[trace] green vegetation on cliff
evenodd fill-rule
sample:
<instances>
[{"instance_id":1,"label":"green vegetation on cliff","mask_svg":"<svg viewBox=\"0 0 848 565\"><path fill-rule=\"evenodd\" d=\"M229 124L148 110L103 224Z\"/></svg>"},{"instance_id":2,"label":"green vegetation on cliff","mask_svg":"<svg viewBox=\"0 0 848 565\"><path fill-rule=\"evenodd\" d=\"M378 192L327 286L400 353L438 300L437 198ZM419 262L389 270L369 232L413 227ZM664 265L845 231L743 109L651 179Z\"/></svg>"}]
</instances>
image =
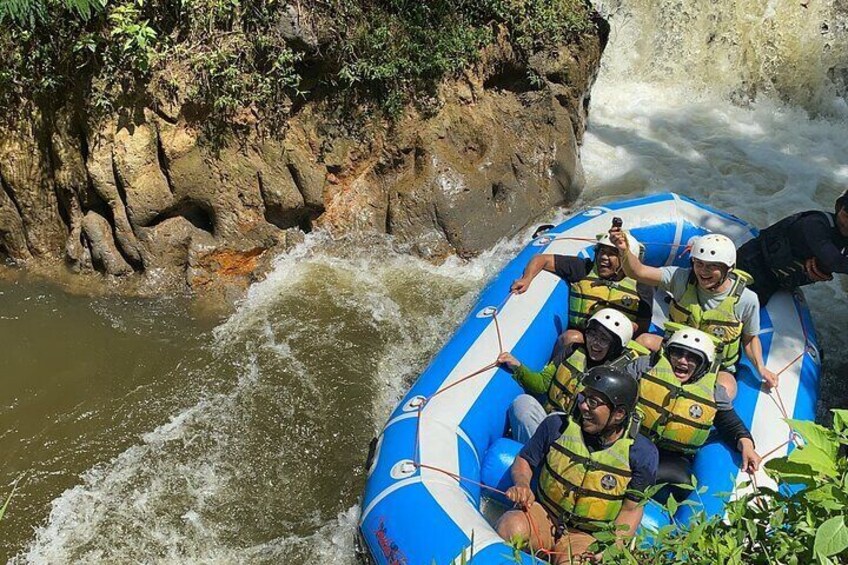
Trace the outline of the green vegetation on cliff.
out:
<instances>
[{"instance_id":1,"label":"green vegetation on cliff","mask_svg":"<svg viewBox=\"0 0 848 565\"><path fill-rule=\"evenodd\" d=\"M481 49L504 36L520 59L525 59L536 50L577 37L594 26L588 4L582 0L319 0L310 2L263 0L9 0L0 2L0 58L0 101L6 115L17 115L21 104L32 102L49 110L68 101L89 114L171 100L194 110L198 119L208 117L235 124L255 118L284 118L306 98L339 96L348 101L393 112L412 100L426 100L441 79L465 69L480 56Z\"/></svg>"}]
</instances>

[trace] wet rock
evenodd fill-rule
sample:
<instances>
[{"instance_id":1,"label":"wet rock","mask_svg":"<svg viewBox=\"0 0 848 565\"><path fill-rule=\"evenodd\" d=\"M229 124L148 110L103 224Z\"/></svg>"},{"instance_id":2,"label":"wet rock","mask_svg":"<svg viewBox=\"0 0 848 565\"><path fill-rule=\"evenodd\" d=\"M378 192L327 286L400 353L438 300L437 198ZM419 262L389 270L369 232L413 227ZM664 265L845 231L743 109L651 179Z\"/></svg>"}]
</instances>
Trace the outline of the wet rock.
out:
<instances>
[{"instance_id":1,"label":"wet rock","mask_svg":"<svg viewBox=\"0 0 848 565\"><path fill-rule=\"evenodd\" d=\"M125 194L128 217L134 226L145 226L153 222L159 213L173 204L173 198L158 155L158 135L156 129L144 123L130 127L122 128L115 133L113 151L115 175Z\"/></svg>"},{"instance_id":2,"label":"wet rock","mask_svg":"<svg viewBox=\"0 0 848 565\"><path fill-rule=\"evenodd\" d=\"M111 275L122 276L131 274L133 269L122 256L115 245L110 224L104 217L90 210L84 217L82 223L83 232L88 243L95 268Z\"/></svg>"},{"instance_id":3,"label":"wet rock","mask_svg":"<svg viewBox=\"0 0 848 565\"><path fill-rule=\"evenodd\" d=\"M9 238L11 244L20 259L27 255L16 241L25 240L29 255L49 261L59 257L67 235L67 229L60 216L54 183L52 179L48 143L37 125L41 117L35 112L31 121L24 124L17 130L0 129L0 182L5 193L4 206L12 205L21 221L22 231ZM8 226L14 230L14 220Z\"/></svg>"},{"instance_id":4,"label":"wet rock","mask_svg":"<svg viewBox=\"0 0 848 565\"><path fill-rule=\"evenodd\" d=\"M96 209L103 204L107 207L114 227L115 239L126 257L136 265L143 265L142 253L139 243L128 218L127 211L118 186L118 180L115 174L115 164L113 156L117 126L114 122L106 124L103 130L89 141L90 152L86 163L86 167L95 193L99 201L88 202L90 207Z\"/></svg>"},{"instance_id":5,"label":"wet rock","mask_svg":"<svg viewBox=\"0 0 848 565\"><path fill-rule=\"evenodd\" d=\"M604 38L587 36L581 43L535 54L527 64L516 55L504 30L499 30L496 42L482 52L478 65L443 83L423 110L410 107L392 124L382 121L341 123L336 110L320 98L292 101L291 114L281 128L269 133L253 106L237 111L232 132L210 137L204 118L209 111L186 101L190 86L179 84L180 65L153 77L146 93L101 121L89 122L69 107L54 114L43 133L28 123L18 131L0 130L0 255L20 261L62 261L77 273L95 269L113 275L142 274L136 287L152 288L161 283L175 289L234 296L270 268L271 260L317 226L339 236L391 234L397 243L424 257L439 260L451 254L474 255L526 226L554 206L573 202L584 183L578 148L585 128L591 85L598 68ZM320 65L319 47L324 41L306 9L291 4L278 24L283 37L315 50L309 65Z\"/></svg>"}]
</instances>

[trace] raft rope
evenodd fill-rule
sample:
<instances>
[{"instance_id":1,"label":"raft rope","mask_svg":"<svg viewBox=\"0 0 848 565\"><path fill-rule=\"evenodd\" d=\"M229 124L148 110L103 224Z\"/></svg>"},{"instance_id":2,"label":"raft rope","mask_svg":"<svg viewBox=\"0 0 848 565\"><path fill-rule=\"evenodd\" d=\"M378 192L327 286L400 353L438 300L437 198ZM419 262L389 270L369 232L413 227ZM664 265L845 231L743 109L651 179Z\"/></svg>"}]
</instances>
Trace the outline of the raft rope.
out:
<instances>
[{"instance_id":1,"label":"raft rope","mask_svg":"<svg viewBox=\"0 0 848 565\"><path fill-rule=\"evenodd\" d=\"M422 398L417 407L416 432L413 466L418 469L426 469L441 473L454 479L460 484L464 481L475 486L506 496L506 492L474 480L435 466L421 463L420 458L420 425L424 407L434 398L440 394L470 379L480 375L500 365L497 360L462 377L458 380L437 390L428 397ZM530 514L529 508L522 508L532 532L528 541L532 557L535 561L537 553L552 557L559 555L568 555L569 561L573 560L570 541L567 552L558 552L540 547L534 550L533 545L533 538L534 534L541 547L541 538L537 525ZM513 293L509 293L499 306L493 308L492 317L495 328L498 345L498 357L504 352L502 335L497 315ZM808 351L810 346L807 331L802 316L801 325L804 334L805 350L775 374L779 376L800 360ZM762 461L792 443L799 445L797 432L790 430L789 439L761 456ZM768 391L770 395L773 391L776 403L783 417L788 420L789 416L779 391L776 387ZM755 473L748 472L755 493L760 493L756 478ZM568 236L553 238L595 242L598 240ZM564 530L562 535L568 536L567 526L563 525ZM689 250L691 246L685 246L682 255ZM665 244L669 246L679 246L679 244Z\"/></svg>"}]
</instances>

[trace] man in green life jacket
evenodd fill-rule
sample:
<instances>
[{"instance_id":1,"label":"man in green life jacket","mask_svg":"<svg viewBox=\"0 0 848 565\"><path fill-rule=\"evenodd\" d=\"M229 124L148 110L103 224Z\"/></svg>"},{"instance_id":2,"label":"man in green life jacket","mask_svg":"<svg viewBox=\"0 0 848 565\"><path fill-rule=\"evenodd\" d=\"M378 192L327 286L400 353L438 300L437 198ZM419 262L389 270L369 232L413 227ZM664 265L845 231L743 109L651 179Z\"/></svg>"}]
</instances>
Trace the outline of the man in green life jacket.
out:
<instances>
[{"instance_id":1,"label":"man in green life jacket","mask_svg":"<svg viewBox=\"0 0 848 565\"><path fill-rule=\"evenodd\" d=\"M777 385L778 377L764 364L759 336L760 331L759 302L756 295L745 286L752 281L748 274L736 269L736 248L732 240L721 234L707 234L694 240L690 251L691 268L673 267L657 268L643 264L633 252L625 253L629 248L627 239L619 227L610 229L610 236L624 256L623 267L626 272L640 282L657 287L670 295L669 317L671 321L696 328L716 337L723 343L723 359L718 378L732 399L736 396L737 388L735 375L742 348L769 388ZM637 341L654 351L659 350L663 339L658 335L643 334Z\"/></svg>"},{"instance_id":2,"label":"man in green life jacket","mask_svg":"<svg viewBox=\"0 0 848 565\"><path fill-rule=\"evenodd\" d=\"M536 276L543 271L554 273L569 284L568 329L565 333L566 343L583 343L585 338L583 333L590 317L597 310L608 307L621 311L635 324L634 330L637 334L645 331L649 328L652 315L653 287L638 283L623 272L619 252L607 235L600 236L596 245L594 259L551 254L540 254L533 257L528 263L521 278L515 280L511 288L512 292L520 294L526 291ZM642 250L643 246L632 235L628 234L629 245L635 250Z\"/></svg>"},{"instance_id":3,"label":"man in green life jacket","mask_svg":"<svg viewBox=\"0 0 848 565\"><path fill-rule=\"evenodd\" d=\"M635 379L650 366L650 351L632 340L633 330L631 321L620 311L610 308L602 308L590 318L585 331L585 345L567 344L560 338L551 361L539 372L532 371L507 351L499 356L498 361L513 371L513 376L529 394L519 395L511 404L508 414L513 438L522 443L527 442L547 415L551 411L566 412L571 410L583 376L591 368L607 364L622 369Z\"/></svg>"},{"instance_id":4,"label":"man in green life jacket","mask_svg":"<svg viewBox=\"0 0 848 565\"><path fill-rule=\"evenodd\" d=\"M674 331L657 354L653 365L639 380L639 411L643 415L640 432L653 441L659 450L658 482L674 485L691 483L691 465L693 456L707 440L713 425L727 443L737 449L741 455L741 469L751 473L758 469L761 458L757 453L750 432L734 409L727 391L717 380L716 372L719 365L714 339L700 330L671 324L669 329ZM668 490L680 501L690 493L673 486Z\"/></svg>"},{"instance_id":5,"label":"man in green life jacket","mask_svg":"<svg viewBox=\"0 0 848 565\"><path fill-rule=\"evenodd\" d=\"M637 431L638 425L632 417L637 401L638 385L632 377L618 369L607 367L595 367L584 375L577 403L577 411L570 416L556 412L548 416L516 458L510 470L514 485L505 492L518 509L505 512L495 527L505 540L522 539L534 549L553 551L554 564L580 563L601 558L589 551L598 522L614 523L620 544L634 535L643 515L639 494L654 484L658 457L656 447Z\"/></svg>"}]
</instances>

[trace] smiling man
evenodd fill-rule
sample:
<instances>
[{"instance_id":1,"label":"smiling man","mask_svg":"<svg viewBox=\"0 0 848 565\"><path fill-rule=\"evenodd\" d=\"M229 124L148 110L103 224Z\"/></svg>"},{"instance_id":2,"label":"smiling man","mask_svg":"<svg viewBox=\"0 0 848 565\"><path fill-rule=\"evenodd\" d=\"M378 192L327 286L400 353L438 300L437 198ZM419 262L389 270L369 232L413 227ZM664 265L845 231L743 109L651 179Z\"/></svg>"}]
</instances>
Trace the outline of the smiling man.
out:
<instances>
[{"instance_id":1,"label":"smiling man","mask_svg":"<svg viewBox=\"0 0 848 565\"><path fill-rule=\"evenodd\" d=\"M565 338L568 343L583 343L585 338L583 333L591 315L601 308L611 308L621 311L634 323L634 330L637 335L647 330L650 324L652 313L653 289L626 276L623 270L619 251L606 234L596 242L594 259L550 254L540 254L533 257L527 265L521 278L515 280L511 288L514 293L520 294L526 291L535 277L543 270L554 273L569 283L569 296L568 331ZM633 236L628 234L629 244L638 254L643 247Z\"/></svg>"},{"instance_id":2,"label":"smiling man","mask_svg":"<svg viewBox=\"0 0 848 565\"><path fill-rule=\"evenodd\" d=\"M757 296L745 286L751 281L750 275L736 268L736 247L728 237L718 234L708 234L693 240L690 253L691 268L665 267L657 268L645 265L632 252L624 253L623 268L627 274L642 283L658 287L670 295L669 317L674 322L699 329L719 339L722 344L722 363L718 378L732 399L736 397L737 387L735 375L742 347L769 388L777 386L778 376L765 366L759 335L760 331L759 302ZM623 252L629 249L626 234L617 227L610 230L611 241ZM657 351L662 341L660 336L644 333L638 341L650 349Z\"/></svg>"},{"instance_id":3,"label":"smiling man","mask_svg":"<svg viewBox=\"0 0 848 565\"><path fill-rule=\"evenodd\" d=\"M615 522L621 544L632 537L644 514L639 494L655 483L657 464L657 449L648 439L637 432L638 424L632 417L637 401L638 385L630 375L610 367L597 367L590 370L583 378L575 417L556 413L547 417L510 467L514 485L505 493L518 509L505 512L495 527L505 540L522 539L534 549L554 551L553 562L557 564L575 563L598 558L587 550L595 540L592 534L599 522ZM534 474L538 478L537 489L530 487Z\"/></svg>"},{"instance_id":4,"label":"smiling man","mask_svg":"<svg viewBox=\"0 0 848 565\"><path fill-rule=\"evenodd\" d=\"M719 364L713 339L705 333L689 327L683 327L676 330L664 344L653 367L643 374L639 382L639 408L644 417L640 431L653 441L659 449L659 465L657 481L661 483L690 484L692 457L708 438L713 424L724 439L741 453L741 467L743 471L752 472L757 470L761 459L755 450L751 434L733 408L731 400L724 386L717 382L716 368ZM677 499L681 500L688 492L672 489Z\"/></svg>"},{"instance_id":5,"label":"smiling man","mask_svg":"<svg viewBox=\"0 0 848 565\"><path fill-rule=\"evenodd\" d=\"M831 280L834 273L848 274L848 190L836 200L834 214L821 211L806 211L792 215L761 231L759 236L745 243L739 250L739 266L754 277L754 282L750 287L758 296L761 304L765 305L774 293L780 290L790 290L817 282Z\"/></svg>"}]
</instances>

